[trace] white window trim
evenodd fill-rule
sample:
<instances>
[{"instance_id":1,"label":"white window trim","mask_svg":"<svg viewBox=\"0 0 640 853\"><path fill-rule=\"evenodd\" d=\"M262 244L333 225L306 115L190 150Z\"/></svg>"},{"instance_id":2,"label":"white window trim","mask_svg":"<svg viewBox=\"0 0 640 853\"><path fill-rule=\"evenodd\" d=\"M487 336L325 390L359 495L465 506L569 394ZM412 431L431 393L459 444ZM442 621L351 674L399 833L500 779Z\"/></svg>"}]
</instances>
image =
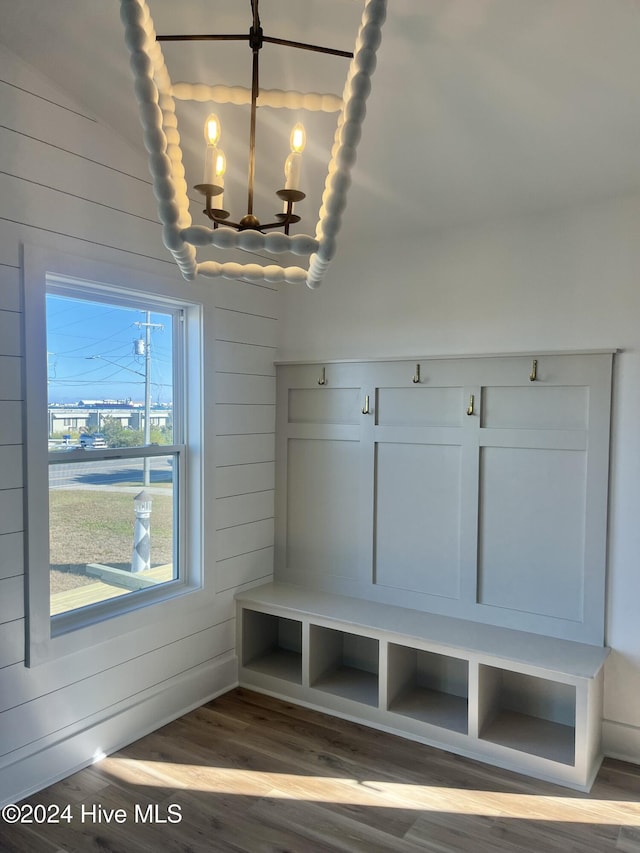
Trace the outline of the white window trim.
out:
<instances>
[{"instance_id":1,"label":"white window trim","mask_svg":"<svg viewBox=\"0 0 640 853\"><path fill-rule=\"evenodd\" d=\"M25 595L26 635L25 662L31 667L106 641L173 616L183 596L203 588L203 401L203 307L200 302L184 299L176 286L176 280L40 248L25 246L23 259L24 295L25 408L24 413L26 512L26 582ZM187 445L184 454L185 476L180 477L179 512L181 574L179 578L135 594L123 596L56 617L54 632L50 612L49 574L49 537L47 417L46 297L48 281L63 283L70 296L76 287L79 295L91 296L87 289L128 303L148 300L160 309L181 307L184 313L183 333L185 358L179 367L181 381L176 383L174 405L183 407L185 435L178 440Z\"/></svg>"}]
</instances>

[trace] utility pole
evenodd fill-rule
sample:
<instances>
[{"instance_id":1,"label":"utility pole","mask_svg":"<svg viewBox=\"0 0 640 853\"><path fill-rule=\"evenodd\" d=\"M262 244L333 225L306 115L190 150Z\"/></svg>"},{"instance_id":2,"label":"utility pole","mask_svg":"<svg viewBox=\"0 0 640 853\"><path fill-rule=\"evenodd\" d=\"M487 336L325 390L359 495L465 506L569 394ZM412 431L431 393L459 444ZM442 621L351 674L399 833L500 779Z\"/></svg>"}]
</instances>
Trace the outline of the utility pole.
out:
<instances>
[{"instance_id":1,"label":"utility pole","mask_svg":"<svg viewBox=\"0 0 640 853\"><path fill-rule=\"evenodd\" d=\"M151 360L150 343L151 329L164 329L163 324L155 324L151 323L151 311L145 311L145 322L136 322L135 325L139 328L145 328L144 348L145 364L145 374L144 423L143 441L145 445L150 445L150 425L151 403ZM144 457L143 462L143 483L145 487L149 486L150 480L150 461L148 457ZM136 347L136 354L139 354L139 347ZM136 340L136 344L141 343Z\"/></svg>"}]
</instances>

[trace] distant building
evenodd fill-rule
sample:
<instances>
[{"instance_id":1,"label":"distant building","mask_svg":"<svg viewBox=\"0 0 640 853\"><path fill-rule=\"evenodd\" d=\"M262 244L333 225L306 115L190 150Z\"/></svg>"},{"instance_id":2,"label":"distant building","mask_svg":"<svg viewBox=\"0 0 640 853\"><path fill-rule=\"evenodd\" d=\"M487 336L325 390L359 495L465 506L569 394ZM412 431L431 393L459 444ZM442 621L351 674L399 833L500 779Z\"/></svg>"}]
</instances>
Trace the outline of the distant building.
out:
<instances>
[{"instance_id":1,"label":"distant building","mask_svg":"<svg viewBox=\"0 0 640 853\"><path fill-rule=\"evenodd\" d=\"M125 429L144 430L144 404L132 401L98 400L83 400L74 405L51 404L48 409L49 435L63 435L73 432L100 431L107 418L117 422ZM161 428L172 424L172 410L171 406L161 406L152 406L150 412L150 428Z\"/></svg>"}]
</instances>

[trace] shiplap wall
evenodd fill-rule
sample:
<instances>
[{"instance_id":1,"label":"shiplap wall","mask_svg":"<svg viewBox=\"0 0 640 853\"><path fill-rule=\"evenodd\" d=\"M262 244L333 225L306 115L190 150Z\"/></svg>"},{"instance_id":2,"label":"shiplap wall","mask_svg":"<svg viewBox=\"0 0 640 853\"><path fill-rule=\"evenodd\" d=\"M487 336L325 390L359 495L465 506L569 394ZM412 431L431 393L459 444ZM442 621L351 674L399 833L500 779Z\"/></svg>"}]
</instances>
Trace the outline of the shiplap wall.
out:
<instances>
[{"instance_id":1,"label":"shiplap wall","mask_svg":"<svg viewBox=\"0 0 640 853\"><path fill-rule=\"evenodd\" d=\"M112 750L235 684L237 672L234 643L233 595L238 587L272 577L275 399L275 354L279 295L277 289L240 282L212 282L189 285L183 282L161 243L144 151L134 151L5 49L0 47L0 460L0 803L18 798L89 762L96 750ZM25 666L24 543L22 437L23 433L21 246L26 243L175 278L177 295L201 298L216 335L205 340L205 482L204 486L205 582L203 590L157 606L157 621L87 650L30 669Z\"/></svg>"}]
</instances>

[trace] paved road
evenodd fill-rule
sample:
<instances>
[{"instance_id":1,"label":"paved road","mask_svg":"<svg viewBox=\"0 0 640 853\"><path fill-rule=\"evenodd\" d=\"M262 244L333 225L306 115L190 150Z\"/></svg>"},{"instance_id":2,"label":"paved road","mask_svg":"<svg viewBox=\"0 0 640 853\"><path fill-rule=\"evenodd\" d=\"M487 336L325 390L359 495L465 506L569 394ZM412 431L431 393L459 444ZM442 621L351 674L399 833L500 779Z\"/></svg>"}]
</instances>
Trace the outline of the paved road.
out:
<instances>
[{"instance_id":1,"label":"paved road","mask_svg":"<svg viewBox=\"0 0 640 853\"><path fill-rule=\"evenodd\" d=\"M90 459L86 462L73 462L49 466L50 488L83 488L118 487L133 491L139 490L142 485L142 460L135 459L99 460L91 461ZM150 459L150 486L172 483L173 470L168 461L172 457L155 457Z\"/></svg>"}]
</instances>

